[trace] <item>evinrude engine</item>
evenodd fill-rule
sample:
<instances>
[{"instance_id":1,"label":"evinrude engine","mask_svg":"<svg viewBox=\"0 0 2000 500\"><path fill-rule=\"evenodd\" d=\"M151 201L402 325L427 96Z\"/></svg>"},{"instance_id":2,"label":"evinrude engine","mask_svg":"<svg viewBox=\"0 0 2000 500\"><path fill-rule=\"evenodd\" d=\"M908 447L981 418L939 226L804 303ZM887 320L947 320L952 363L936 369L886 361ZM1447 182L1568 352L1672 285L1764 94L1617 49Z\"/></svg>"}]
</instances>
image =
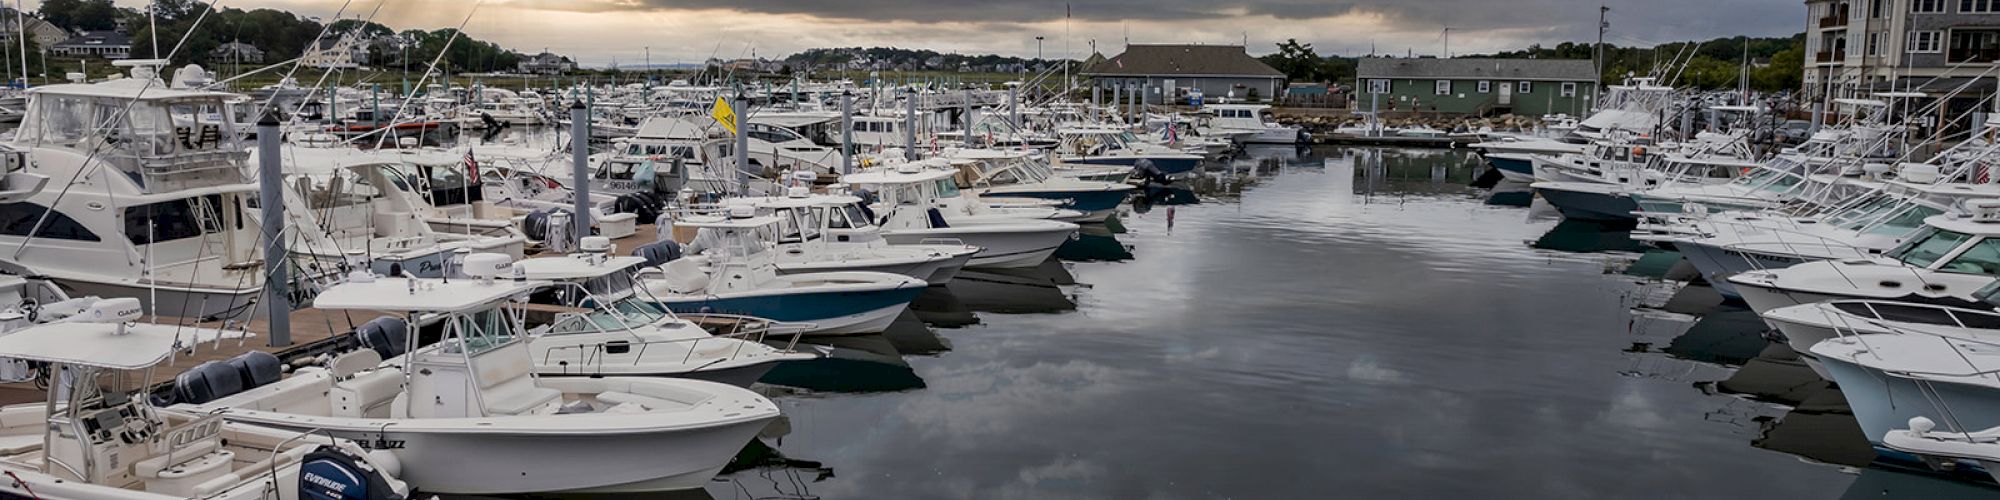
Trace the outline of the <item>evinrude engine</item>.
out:
<instances>
[{"instance_id":1,"label":"evinrude engine","mask_svg":"<svg viewBox=\"0 0 2000 500\"><path fill-rule=\"evenodd\" d=\"M323 445L304 457L299 476L299 498L306 500L403 500L405 496L397 493L385 474L358 457L336 447Z\"/></svg>"}]
</instances>

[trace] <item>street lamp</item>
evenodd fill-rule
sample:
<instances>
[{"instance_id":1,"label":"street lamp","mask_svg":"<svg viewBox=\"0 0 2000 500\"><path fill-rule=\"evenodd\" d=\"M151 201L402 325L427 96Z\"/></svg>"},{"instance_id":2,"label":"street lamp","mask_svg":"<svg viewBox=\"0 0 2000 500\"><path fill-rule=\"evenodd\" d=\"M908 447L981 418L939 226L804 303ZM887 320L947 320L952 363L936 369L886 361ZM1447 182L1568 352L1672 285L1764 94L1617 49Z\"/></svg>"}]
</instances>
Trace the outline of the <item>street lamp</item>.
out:
<instances>
[{"instance_id":1,"label":"street lamp","mask_svg":"<svg viewBox=\"0 0 2000 500\"><path fill-rule=\"evenodd\" d=\"M1036 36L1035 39L1037 42L1037 58L1038 70L1043 61L1043 42L1045 38L1044 36Z\"/></svg>"}]
</instances>

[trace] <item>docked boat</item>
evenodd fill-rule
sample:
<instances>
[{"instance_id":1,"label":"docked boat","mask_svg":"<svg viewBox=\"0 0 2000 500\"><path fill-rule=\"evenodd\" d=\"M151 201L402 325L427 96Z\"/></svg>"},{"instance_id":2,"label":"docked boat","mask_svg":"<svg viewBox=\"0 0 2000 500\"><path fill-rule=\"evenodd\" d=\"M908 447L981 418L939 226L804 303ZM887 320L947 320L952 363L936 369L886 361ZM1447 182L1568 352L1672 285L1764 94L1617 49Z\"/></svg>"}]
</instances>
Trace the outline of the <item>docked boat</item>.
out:
<instances>
[{"instance_id":1,"label":"docked boat","mask_svg":"<svg viewBox=\"0 0 2000 500\"><path fill-rule=\"evenodd\" d=\"M1872 312L1851 306L1823 326L1839 326L1842 336L1815 344L1812 351L1840 388L1869 442L1881 446L1884 438L1916 417L1947 422L1951 432L1974 432L2000 426L2000 383L1993 377L2000 368L1995 332L2000 332L2000 313L1934 306L1894 308L1894 303L1850 301L1831 303L1874 308ZM1843 321L1863 319L1881 333L1848 329ZM1945 419L1948 408L1952 418Z\"/></svg>"},{"instance_id":2,"label":"docked boat","mask_svg":"<svg viewBox=\"0 0 2000 500\"><path fill-rule=\"evenodd\" d=\"M858 209L861 199L850 196L809 194L804 186L794 186L785 197L730 198L723 200L723 206L752 206L761 214L784 219L774 252L777 269L782 274L800 274L839 271L869 271L897 274L924 280L934 286L948 284L981 249L975 246L949 243L894 245L884 240L871 220Z\"/></svg>"},{"instance_id":3,"label":"docked boat","mask_svg":"<svg viewBox=\"0 0 2000 500\"><path fill-rule=\"evenodd\" d=\"M284 216L289 227L306 229L288 233L287 245L293 257L310 276L325 277L343 274L352 254L365 255L374 272L385 275L427 277L441 277L451 256L461 250L478 253L495 252L518 258L525 254L526 237L511 230L492 235L445 232L432 228L431 205L425 199L432 189L419 182L430 178L402 171L409 166L402 154L340 149L296 148L286 152L291 161ZM451 189L439 186L439 191L470 190L474 188L461 185Z\"/></svg>"},{"instance_id":4,"label":"docked boat","mask_svg":"<svg viewBox=\"0 0 2000 500\"><path fill-rule=\"evenodd\" d=\"M886 329L929 284L923 280L897 274L857 271L780 274L771 237L780 232L781 218L756 215L750 206L731 207L728 217L697 215L675 220L674 229L696 231L693 241L686 246L687 257L671 260L639 275L649 298L678 313L718 313L751 316L787 322L812 324L806 334L833 335L876 333Z\"/></svg>"},{"instance_id":5,"label":"docked boat","mask_svg":"<svg viewBox=\"0 0 2000 500\"><path fill-rule=\"evenodd\" d=\"M1137 189L1128 184L1085 180L1057 175L1046 165L1026 151L982 149L948 149L940 155L949 160L959 175L955 179L962 190L986 199L1031 198L1058 201L1061 208L1083 212L1085 216L1073 222L1103 222Z\"/></svg>"},{"instance_id":6,"label":"docked boat","mask_svg":"<svg viewBox=\"0 0 2000 500\"><path fill-rule=\"evenodd\" d=\"M707 381L650 377L537 377L518 300L550 286L549 282L495 279L512 273L508 258L489 254L467 262L468 279L449 280L361 276L322 292L313 304L324 311L385 311L400 316L387 321L437 330L440 341L420 348L414 327L399 339L388 332L359 332L366 348L339 355L324 369L306 367L279 381L235 381L233 369L184 373L176 389L191 396L167 410L187 415L215 415L228 421L354 439L394 454L403 466L401 477L421 491L452 494L623 493L692 489L704 486L779 411L771 401L745 389Z\"/></svg>"},{"instance_id":7,"label":"docked boat","mask_svg":"<svg viewBox=\"0 0 2000 500\"><path fill-rule=\"evenodd\" d=\"M550 316L544 324L530 327L529 351L541 376L664 376L700 379L748 387L780 362L814 359L818 356L763 344L771 333L800 332L811 325L788 325L758 318L697 315L682 317L644 296L646 290L636 285L636 274L648 261L642 257L609 255L611 242L603 237L589 237L582 246L584 253L526 259L514 263L527 279L557 282L557 286L535 294L531 307ZM715 335L707 326L726 325L726 336ZM790 345L796 346L797 335L792 336Z\"/></svg>"},{"instance_id":8,"label":"docked boat","mask_svg":"<svg viewBox=\"0 0 2000 500\"><path fill-rule=\"evenodd\" d=\"M228 421L221 416L162 411L155 407L144 374L165 363L187 345L219 337L222 331L135 322L144 313L137 298L99 300L75 320L36 325L0 337L0 358L48 364L66 376L51 378L45 402L0 407L0 469L10 480L0 482L0 494L11 498L283 500L332 499L401 499L410 496L410 486L397 478L402 463L388 452L372 452L351 441L308 430L283 430ZM254 351L242 357L204 364L233 377L278 378L281 364L273 355Z\"/></svg>"},{"instance_id":9,"label":"docked boat","mask_svg":"<svg viewBox=\"0 0 2000 500\"><path fill-rule=\"evenodd\" d=\"M156 74L165 61L127 60L112 63L129 70L131 77L98 83L46 85L31 89L28 116L13 140L6 164L26 166L8 174L0 191L0 218L10 222L0 234L0 246L7 249L6 258L29 273L50 278L78 295L139 298L155 315L176 317L242 319L267 312L255 307L268 271L259 254L257 231L242 207L257 196L258 186L247 177L247 152L234 131L234 113L228 112L233 94L168 88ZM18 174L65 180L67 184L36 190L24 200L17 196L33 183Z\"/></svg>"},{"instance_id":10,"label":"docked boat","mask_svg":"<svg viewBox=\"0 0 2000 500\"><path fill-rule=\"evenodd\" d=\"M1202 107L1202 111L1211 112L1215 115L1201 131L1205 135L1231 137L1235 142L1245 144L1301 144L1310 142L1310 135L1298 127L1279 124L1269 118L1270 106L1257 104L1207 104Z\"/></svg>"},{"instance_id":11,"label":"docked boat","mask_svg":"<svg viewBox=\"0 0 2000 500\"><path fill-rule=\"evenodd\" d=\"M1146 160L1163 175L1171 177L1187 176L1198 169L1203 159L1202 155L1186 153L1175 149L1146 144L1127 130L1110 127L1072 127L1058 130L1057 135L1061 142L1052 153L1056 163L1063 165L1093 165L1136 166L1140 160Z\"/></svg>"},{"instance_id":12,"label":"docked boat","mask_svg":"<svg viewBox=\"0 0 2000 500\"><path fill-rule=\"evenodd\" d=\"M843 176L842 181L854 189L867 191L880 200L869 210L879 222L882 237L894 244L921 244L954 243L976 246L982 249L966 266L973 268L1010 268L1033 267L1046 260L1078 231L1077 224L998 212L990 214L980 213L983 204L967 202L957 188L953 172L926 167L919 161Z\"/></svg>"}]
</instances>

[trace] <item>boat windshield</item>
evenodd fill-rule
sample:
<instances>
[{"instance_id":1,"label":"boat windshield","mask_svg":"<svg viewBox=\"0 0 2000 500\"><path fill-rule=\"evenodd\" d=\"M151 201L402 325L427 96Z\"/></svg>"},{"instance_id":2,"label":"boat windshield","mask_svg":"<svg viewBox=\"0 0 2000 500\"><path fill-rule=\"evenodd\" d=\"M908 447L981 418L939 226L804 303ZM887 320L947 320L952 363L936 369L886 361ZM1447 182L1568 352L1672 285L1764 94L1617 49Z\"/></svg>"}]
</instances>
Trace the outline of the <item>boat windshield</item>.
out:
<instances>
[{"instance_id":1,"label":"boat windshield","mask_svg":"<svg viewBox=\"0 0 2000 500\"><path fill-rule=\"evenodd\" d=\"M455 354L462 352L474 355L489 351L509 343L517 337L508 316L497 307L466 314L454 314L447 317L445 326L448 337L457 339L453 343L445 347L444 352Z\"/></svg>"},{"instance_id":2,"label":"boat windshield","mask_svg":"<svg viewBox=\"0 0 2000 500\"><path fill-rule=\"evenodd\" d=\"M1945 272L2000 276L2000 239L1984 238L1968 247L1965 251L1944 265L1938 269Z\"/></svg>"},{"instance_id":3,"label":"boat windshield","mask_svg":"<svg viewBox=\"0 0 2000 500\"><path fill-rule=\"evenodd\" d=\"M948 178L933 181L937 191L937 198L955 198L959 196L958 188L955 181Z\"/></svg>"},{"instance_id":4,"label":"boat windshield","mask_svg":"<svg viewBox=\"0 0 2000 500\"><path fill-rule=\"evenodd\" d=\"M594 309L588 312L565 317L550 327L549 334L563 334L588 333L621 330L649 325L669 316L669 312L657 304L628 297Z\"/></svg>"},{"instance_id":5,"label":"boat windshield","mask_svg":"<svg viewBox=\"0 0 2000 500\"><path fill-rule=\"evenodd\" d=\"M1934 227L1927 227L1923 232L1888 253L1888 257L1915 267L1926 268L1930 266L1972 237L1968 234L1939 229Z\"/></svg>"}]
</instances>

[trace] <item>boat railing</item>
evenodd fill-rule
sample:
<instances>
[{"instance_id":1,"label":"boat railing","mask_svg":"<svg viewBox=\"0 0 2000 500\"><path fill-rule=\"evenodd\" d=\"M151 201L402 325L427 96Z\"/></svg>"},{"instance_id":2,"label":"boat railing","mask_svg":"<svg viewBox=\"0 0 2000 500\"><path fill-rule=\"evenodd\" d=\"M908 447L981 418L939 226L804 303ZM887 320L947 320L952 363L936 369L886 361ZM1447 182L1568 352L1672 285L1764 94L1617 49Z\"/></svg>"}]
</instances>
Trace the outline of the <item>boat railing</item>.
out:
<instances>
[{"instance_id":1,"label":"boat railing","mask_svg":"<svg viewBox=\"0 0 2000 500\"><path fill-rule=\"evenodd\" d=\"M736 340L728 357L709 362L712 364L736 359L742 355L742 349L749 343L764 344L773 334L790 336L781 350L793 352L804 332L811 329L811 325L776 322L759 318L725 315L691 315L681 316L681 320L699 323L698 318L730 318L729 332L713 333L707 337L645 341L612 341L556 346L544 351L542 365L561 364L565 374L570 373L570 365L563 361L573 352L575 356L577 373L600 374L610 354L632 353L630 365L636 366L646 359L646 352L654 346L685 346L681 364L689 363L703 342L711 343L726 340Z\"/></svg>"},{"instance_id":2,"label":"boat railing","mask_svg":"<svg viewBox=\"0 0 2000 500\"><path fill-rule=\"evenodd\" d=\"M330 444L339 442L330 432L322 428L311 428L285 439L273 446L271 455L265 460L269 467L270 481L274 484L278 484L278 455L284 452L288 444L308 437L317 434L324 436ZM207 418L221 419L222 414L211 414ZM175 462L168 460L169 465Z\"/></svg>"}]
</instances>

